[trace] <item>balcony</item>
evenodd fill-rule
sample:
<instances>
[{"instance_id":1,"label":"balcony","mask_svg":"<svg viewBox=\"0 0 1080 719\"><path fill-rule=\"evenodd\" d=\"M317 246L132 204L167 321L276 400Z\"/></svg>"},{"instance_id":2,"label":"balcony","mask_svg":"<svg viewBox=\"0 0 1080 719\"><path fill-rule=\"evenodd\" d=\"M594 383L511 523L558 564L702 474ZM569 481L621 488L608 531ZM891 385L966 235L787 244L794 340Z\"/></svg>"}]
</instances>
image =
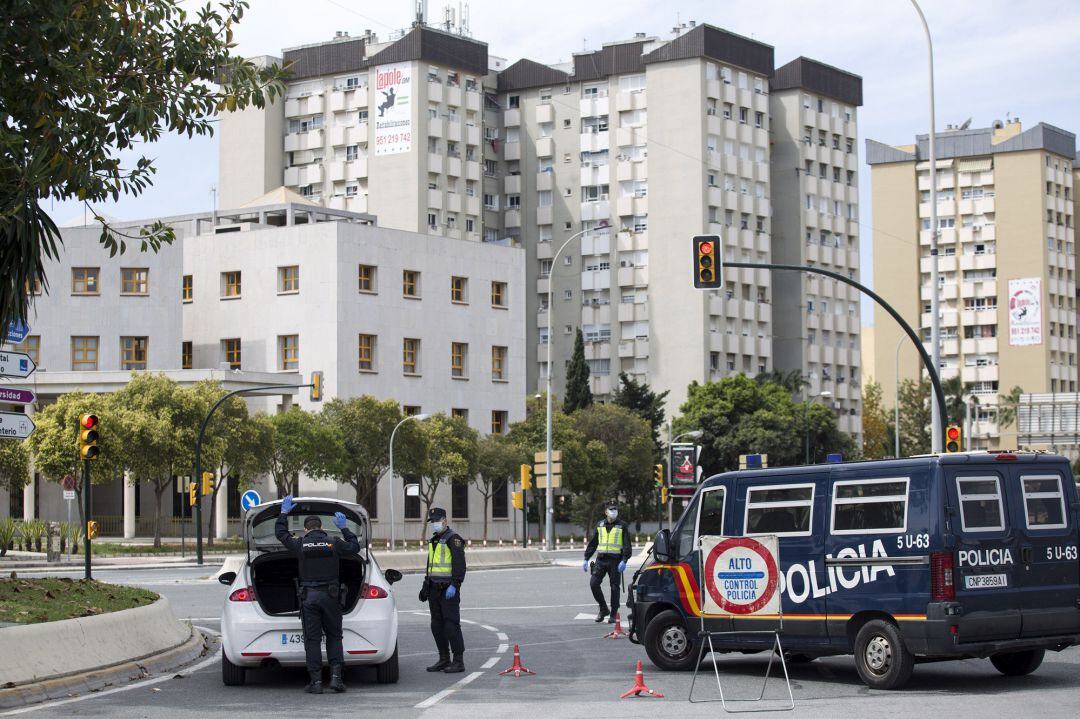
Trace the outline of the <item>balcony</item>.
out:
<instances>
[{"instance_id":1,"label":"balcony","mask_svg":"<svg viewBox=\"0 0 1080 719\"><path fill-rule=\"evenodd\" d=\"M441 190L433 189L428 189L428 205L429 209L443 209L443 194Z\"/></svg>"},{"instance_id":2,"label":"balcony","mask_svg":"<svg viewBox=\"0 0 1080 719\"><path fill-rule=\"evenodd\" d=\"M550 205L538 207L536 209L536 223L539 225L551 225L553 218L553 209Z\"/></svg>"},{"instance_id":3,"label":"balcony","mask_svg":"<svg viewBox=\"0 0 1080 719\"><path fill-rule=\"evenodd\" d=\"M642 216L648 214L648 202L647 197L643 196L639 197L633 196L620 196L617 201L617 213L619 217L632 216Z\"/></svg>"},{"instance_id":4,"label":"balcony","mask_svg":"<svg viewBox=\"0 0 1080 719\"><path fill-rule=\"evenodd\" d=\"M507 161L517 161L521 159L521 143L519 142L508 143L503 144L504 152L504 159Z\"/></svg>"},{"instance_id":5,"label":"balcony","mask_svg":"<svg viewBox=\"0 0 1080 719\"><path fill-rule=\"evenodd\" d=\"M601 131L599 132L585 132L580 135L580 152L597 152L609 149L609 135L608 131Z\"/></svg>"},{"instance_id":6,"label":"balcony","mask_svg":"<svg viewBox=\"0 0 1080 719\"><path fill-rule=\"evenodd\" d=\"M595 97L581 98L579 107L580 111L580 116L584 118L601 116L609 114L609 99L606 95L601 97Z\"/></svg>"},{"instance_id":7,"label":"balcony","mask_svg":"<svg viewBox=\"0 0 1080 719\"><path fill-rule=\"evenodd\" d=\"M504 227L508 229L521 227L521 213L520 209L507 209L504 215Z\"/></svg>"},{"instance_id":8,"label":"balcony","mask_svg":"<svg viewBox=\"0 0 1080 719\"><path fill-rule=\"evenodd\" d=\"M520 175L507 175L504 179L504 185L503 190L505 194L520 194L522 191L522 179Z\"/></svg>"},{"instance_id":9,"label":"balcony","mask_svg":"<svg viewBox=\"0 0 1080 719\"><path fill-rule=\"evenodd\" d=\"M323 167L321 163L312 163L312 164L295 167L286 168L284 175L284 185L291 186L321 185L323 181Z\"/></svg>"},{"instance_id":10,"label":"balcony","mask_svg":"<svg viewBox=\"0 0 1080 719\"><path fill-rule=\"evenodd\" d=\"M313 149L321 149L324 145L324 132L322 128L299 133L291 133L286 135L284 144L286 152L292 152Z\"/></svg>"},{"instance_id":11,"label":"balcony","mask_svg":"<svg viewBox=\"0 0 1080 719\"><path fill-rule=\"evenodd\" d=\"M466 160L465 163L465 176L467 180L478 181L480 180L480 163L476 161Z\"/></svg>"},{"instance_id":12,"label":"balcony","mask_svg":"<svg viewBox=\"0 0 1080 719\"><path fill-rule=\"evenodd\" d=\"M582 221L588 221L610 219L610 208L609 201L605 200L594 202L585 202L581 203L580 214Z\"/></svg>"},{"instance_id":13,"label":"balcony","mask_svg":"<svg viewBox=\"0 0 1080 719\"><path fill-rule=\"evenodd\" d=\"M520 110L517 108L505 110L503 116L503 123L505 127L516 127L520 126Z\"/></svg>"},{"instance_id":14,"label":"balcony","mask_svg":"<svg viewBox=\"0 0 1080 719\"><path fill-rule=\"evenodd\" d=\"M460 107L462 104L462 91L460 87L456 86L447 86L445 91L446 101L447 104L452 107Z\"/></svg>"},{"instance_id":15,"label":"balcony","mask_svg":"<svg viewBox=\"0 0 1080 719\"><path fill-rule=\"evenodd\" d=\"M550 171L546 172L540 172L536 174L535 181L536 189L538 192L551 191L553 190L554 180L554 173Z\"/></svg>"},{"instance_id":16,"label":"balcony","mask_svg":"<svg viewBox=\"0 0 1080 719\"><path fill-rule=\"evenodd\" d=\"M427 84L428 90L428 101L434 103L440 103L443 101L444 97L443 85L439 82L434 82L429 80Z\"/></svg>"},{"instance_id":17,"label":"balcony","mask_svg":"<svg viewBox=\"0 0 1080 719\"><path fill-rule=\"evenodd\" d=\"M437 154L428 152L428 172L438 174L443 174L443 157Z\"/></svg>"},{"instance_id":18,"label":"balcony","mask_svg":"<svg viewBox=\"0 0 1080 719\"><path fill-rule=\"evenodd\" d=\"M609 165L601 165L583 164L580 170L580 185L584 186L595 185L609 184L610 176L610 169ZM625 167L630 171L635 165L624 163L620 163L620 168ZM629 177L621 179L631 179Z\"/></svg>"},{"instance_id":19,"label":"balcony","mask_svg":"<svg viewBox=\"0 0 1080 719\"><path fill-rule=\"evenodd\" d=\"M537 157L552 157L554 153L554 147L553 138L549 137L543 137L537 139L535 142L535 149Z\"/></svg>"},{"instance_id":20,"label":"balcony","mask_svg":"<svg viewBox=\"0 0 1080 719\"><path fill-rule=\"evenodd\" d=\"M535 122L538 124L554 122L554 106L549 102L544 102L535 106Z\"/></svg>"}]
</instances>

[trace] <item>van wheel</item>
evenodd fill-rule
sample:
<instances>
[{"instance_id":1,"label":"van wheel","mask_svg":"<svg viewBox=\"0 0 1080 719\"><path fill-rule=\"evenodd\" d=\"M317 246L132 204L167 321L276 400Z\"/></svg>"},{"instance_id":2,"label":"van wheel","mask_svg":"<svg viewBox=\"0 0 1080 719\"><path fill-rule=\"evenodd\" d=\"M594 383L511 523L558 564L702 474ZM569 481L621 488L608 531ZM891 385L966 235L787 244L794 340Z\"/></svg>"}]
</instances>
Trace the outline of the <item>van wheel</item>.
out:
<instances>
[{"instance_id":1,"label":"van wheel","mask_svg":"<svg viewBox=\"0 0 1080 719\"><path fill-rule=\"evenodd\" d=\"M871 688L887 690L898 688L908 681L912 673L914 665L914 656L906 647L898 628L890 622L877 619L868 622L861 628L856 637L854 657L857 670L864 683Z\"/></svg>"},{"instance_id":2,"label":"van wheel","mask_svg":"<svg viewBox=\"0 0 1080 719\"><path fill-rule=\"evenodd\" d=\"M399 679L398 649L395 645L395 650L392 656L384 662L376 665L376 681L380 684L396 684Z\"/></svg>"},{"instance_id":3,"label":"van wheel","mask_svg":"<svg viewBox=\"0 0 1080 719\"><path fill-rule=\"evenodd\" d=\"M644 633L644 644L647 654L654 665L663 670L678 671L692 669L697 657L697 650L681 615L672 609L658 613L648 624Z\"/></svg>"},{"instance_id":4,"label":"van wheel","mask_svg":"<svg viewBox=\"0 0 1080 719\"><path fill-rule=\"evenodd\" d=\"M237 666L230 661L222 649L222 680L224 685L229 686L244 686L246 679L246 668L241 666Z\"/></svg>"},{"instance_id":5,"label":"van wheel","mask_svg":"<svg viewBox=\"0 0 1080 719\"><path fill-rule=\"evenodd\" d=\"M991 656L990 660L994 667L1002 674L1006 676L1024 676L1033 672L1042 664L1046 650L1038 649L996 654Z\"/></svg>"}]
</instances>

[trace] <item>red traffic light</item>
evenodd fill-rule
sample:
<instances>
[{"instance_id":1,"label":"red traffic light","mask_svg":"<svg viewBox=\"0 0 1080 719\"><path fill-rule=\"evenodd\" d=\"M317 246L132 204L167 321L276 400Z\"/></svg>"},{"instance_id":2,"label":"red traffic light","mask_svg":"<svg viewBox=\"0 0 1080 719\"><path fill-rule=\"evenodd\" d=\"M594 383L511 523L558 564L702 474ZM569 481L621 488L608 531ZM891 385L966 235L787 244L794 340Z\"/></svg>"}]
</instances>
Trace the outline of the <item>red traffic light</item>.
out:
<instances>
[{"instance_id":1,"label":"red traffic light","mask_svg":"<svg viewBox=\"0 0 1080 719\"><path fill-rule=\"evenodd\" d=\"M94 414L83 414L80 418L80 426L84 429L95 429L99 422L98 416Z\"/></svg>"},{"instance_id":2,"label":"red traffic light","mask_svg":"<svg viewBox=\"0 0 1080 719\"><path fill-rule=\"evenodd\" d=\"M960 432L959 428L955 427L949 427L947 430L947 438L951 441L957 441L960 437Z\"/></svg>"},{"instance_id":3,"label":"red traffic light","mask_svg":"<svg viewBox=\"0 0 1080 719\"><path fill-rule=\"evenodd\" d=\"M700 254L705 255L711 255L713 251L713 244L707 241L703 242L699 245L699 250Z\"/></svg>"}]
</instances>

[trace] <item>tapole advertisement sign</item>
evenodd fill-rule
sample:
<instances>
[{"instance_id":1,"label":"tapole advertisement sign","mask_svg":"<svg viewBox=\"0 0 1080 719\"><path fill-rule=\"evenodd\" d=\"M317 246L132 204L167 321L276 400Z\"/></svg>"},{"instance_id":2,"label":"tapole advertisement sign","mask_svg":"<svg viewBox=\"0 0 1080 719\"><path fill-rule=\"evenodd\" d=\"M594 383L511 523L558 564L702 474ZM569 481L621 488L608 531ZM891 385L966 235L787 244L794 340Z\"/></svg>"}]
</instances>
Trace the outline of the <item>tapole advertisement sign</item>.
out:
<instances>
[{"instance_id":1,"label":"tapole advertisement sign","mask_svg":"<svg viewBox=\"0 0 1080 719\"><path fill-rule=\"evenodd\" d=\"M1014 346L1042 345L1041 286L1041 278L1035 278L1010 279L1008 283L1009 345Z\"/></svg>"},{"instance_id":2,"label":"tapole advertisement sign","mask_svg":"<svg viewBox=\"0 0 1080 719\"><path fill-rule=\"evenodd\" d=\"M695 485L697 481L697 473L696 462L697 449L694 444L682 443L671 444L671 486L686 485Z\"/></svg>"},{"instance_id":3,"label":"tapole advertisement sign","mask_svg":"<svg viewBox=\"0 0 1080 719\"><path fill-rule=\"evenodd\" d=\"M380 156L410 152L412 143L412 71L410 63L397 63L376 68L375 98L376 102L374 141L375 145L374 154Z\"/></svg>"}]
</instances>

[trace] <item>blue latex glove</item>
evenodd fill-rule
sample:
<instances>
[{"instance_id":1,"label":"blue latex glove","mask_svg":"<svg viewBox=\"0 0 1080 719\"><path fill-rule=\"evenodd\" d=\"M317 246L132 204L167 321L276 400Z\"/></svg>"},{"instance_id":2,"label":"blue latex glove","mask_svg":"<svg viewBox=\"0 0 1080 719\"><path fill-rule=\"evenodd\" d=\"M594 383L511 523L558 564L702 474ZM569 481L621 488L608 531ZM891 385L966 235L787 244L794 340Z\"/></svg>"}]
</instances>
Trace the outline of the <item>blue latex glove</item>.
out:
<instances>
[{"instance_id":1,"label":"blue latex glove","mask_svg":"<svg viewBox=\"0 0 1080 719\"><path fill-rule=\"evenodd\" d=\"M453 599L457 595L457 591L455 586L451 584L447 588L445 592L445 597L448 599Z\"/></svg>"},{"instance_id":2,"label":"blue latex glove","mask_svg":"<svg viewBox=\"0 0 1080 719\"><path fill-rule=\"evenodd\" d=\"M617 569L620 574L623 573L626 567L626 561L624 560L619 563Z\"/></svg>"},{"instance_id":3,"label":"blue latex glove","mask_svg":"<svg viewBox=\"0 0 1080 719\"><path fill-rule=\"evenodd\" d=\"M281 513L286 514L290 513L295 506L292 495L287 495L283 500L281 506Z\"/></svg>"},{"instance_id":4,"label":"blue latex glove","mask_svg":"<svg viewBox=\"0 0 1080 719\"><path fill-rule=\"evenodd\" d=\"M333 519L333 523L339 530L343 530L346 526L346 519L345 515L341 512L336 512Z\"/></svg>"},{"instance_id":5,"label":"blue latex glove","mask_svg":"<svg viewBox=\"0 0 1080 719\"><path fill-rule=\"evenodd\" d=\"M587 573L589 569L589 564L588 560L584 560L583 563L583 571Z\"/></svg>"}]
</instances>

